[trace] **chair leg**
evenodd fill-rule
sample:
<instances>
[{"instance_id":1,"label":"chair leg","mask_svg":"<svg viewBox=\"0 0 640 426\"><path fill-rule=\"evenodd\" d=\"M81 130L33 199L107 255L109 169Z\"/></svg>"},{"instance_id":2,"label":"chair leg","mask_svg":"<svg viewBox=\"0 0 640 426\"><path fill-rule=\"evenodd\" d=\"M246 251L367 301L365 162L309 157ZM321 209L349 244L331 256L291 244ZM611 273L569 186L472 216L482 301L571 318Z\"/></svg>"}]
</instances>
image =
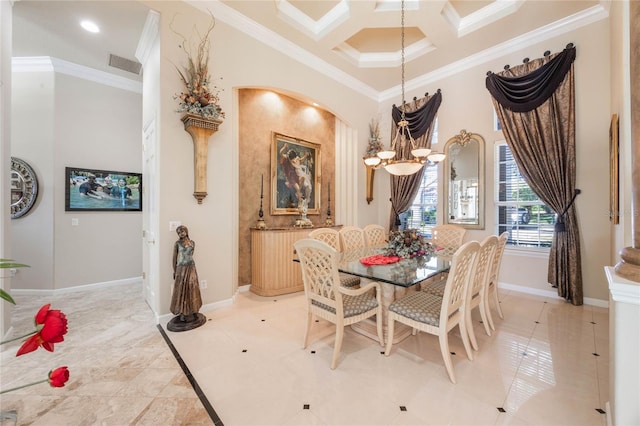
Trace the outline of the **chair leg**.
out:
<instances>
[{"instance_id":1,"label":"chair leg","mask_svg":"<svg viewBox=\"0 0 640 426\"><path fill-rule=\"evenodd\" d=\"M332 360L331 369L336 369L337 363L340 353L343 339L344 331L344 325L336 325L336 335Z\"/></svg>"},{"instance_id":2,"label":"chair leg","mask_svg":"<svg viewBox=\"0 0 640 426\"><path fill-rule=\"evenodd\" d=\"M484 297L479 306L481 316L485 330L486 334L490 337L492 335L491 330L489 323L486 306L487 306L485 299L484 300Z\"/></svg>"},{"instance_id":3,"label":"chair leg","mask_svg":"<svg viewBox=\"0 0 640 426\"><path fill-rule=\"evenodd\" d=\"M446 370L451 381L455 384L456 382L455 374L453 368L449 346L448 339L448 335L445 331L444 334L439 334L439 339L440 347L442 355ZM443 331L440 332L443 333Z\"/></svg>"},{"instance_id":4,"label":"chair leg","mask_svg":"<svg viewBox=\"0 0 640 426\"><path fill-rule=\"evenodd\" d=\"M307 318L307 322L304 335L303 348L307 348L309 341L310 331L313 320L313 316L311 312L308 312Z\"/></svg>"},{"instance_id":5,"label":"chair leg","mask_svg":"<svg viewBox=\"0 0 640 426\"><path fill-rule=\"evenodd\" d=\"M460 329L460 332L463 343L467 356L469 360L473 360L473 354L470 343L468 331L466 326L465 321L460 321L458 325Z\"/></svg>"},{"instance_id":6,"label":"chair leg","mask_svg":"<svg viewBox=\"0 0 640 426\"><path fill-rule=\"evenodd\" d=\"M389 315L388 319L387 338L385 353L385 356L389 356L393 341L394 331L395 320Z\"/></svg>"},{"instance_id":7,"label":"chair leg","mask_svg":"<svg viewBox=\"0 0 640 426\"><path fill-rule=\"evenodd\" d=\"M494 299L498 313L501 319L504 319L504 317L499 300L497 292L497 284L494 285L496 286L493 291Z\"/></svg>"},{"instance_id":8,"label":"chair leg","mask_svg":"<svg viewBox=\"0 0 640 426\"><path fill-rule=\"evenodd\" d=\"M495 327L491 311L490 303L490 299L492 290L489 290L489 294L486 296L488 296L485 300L485 312L486 312L489 325L492 330L495 331Z\"/></svg>"},{"instance_id":9,"label":"chair leg","mask_svg":"<svg viewBox=\"0 0 640 426\"><path fill-rule=\"evenodd\" d=\"M478 346L472 322L471 313L472 315L472 310L469 310L465 316L464 323L466 330L468 334L468 337L474 350L478 351Z\"/></svg>"},{"instance_id":10,"label":"chair leg","mask_svg":"<svg viewBox=\"0 0 640 426\"><path fill-rule=\"evenodd\" d=\"M376 315L376 320L377 332L379 339L380 344L383 348L385 343L384 340L383 328L382 319L382 311L380 310Z\"/></svg>"}]
</instances>

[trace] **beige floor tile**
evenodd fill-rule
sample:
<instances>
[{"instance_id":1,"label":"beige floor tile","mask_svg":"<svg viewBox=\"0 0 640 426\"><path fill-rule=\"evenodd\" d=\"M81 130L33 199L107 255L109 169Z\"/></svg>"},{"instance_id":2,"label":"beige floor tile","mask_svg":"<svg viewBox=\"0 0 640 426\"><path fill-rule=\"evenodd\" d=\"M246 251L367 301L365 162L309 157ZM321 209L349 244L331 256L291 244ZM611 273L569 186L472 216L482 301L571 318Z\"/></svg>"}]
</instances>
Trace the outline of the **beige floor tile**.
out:
<instances>
[{"instance_id":1,"label":"beige floor tile","mask_svg":"<svg viewBox=\"0 0 640 426\"><path fill-rule=\"evenodd\" d=\"M505 320L492 311L496 329L491 336L486 335L478 313L474 311L473 324L480 350L468 361L457 328L450 333L450 348L458 383L452 385L446 373L437 337L421 333L394 345L390 357L383 356L384 347L347 327L337 369L329 369L335 340L335 326L322 320L313 323L309 348L302 349L306 313L303 293L264 298L249 292L240 292L232 305L205 312L208 322L197 329L179 333L165 331L220 419L227 425L424 425L441 424L464 425L504 424L521 425L604 425L605 416L594 411L608 402L608 309L586 306L576 307L560 300L500 290ZM44 425L209 425L213 423L156 326L137 283L51 297L20 296L13 320L15 333L28 330L36 310L46 302L69 315L69 333L52 354L41 349L18 359L14 356L19 344L3 345L0 369L2 388L39 378L57 365L68 365L72 377L65 388L55 389L43 384L1 396L0 408L18 410L19 424Z\"/></svg>"}]
</instances>

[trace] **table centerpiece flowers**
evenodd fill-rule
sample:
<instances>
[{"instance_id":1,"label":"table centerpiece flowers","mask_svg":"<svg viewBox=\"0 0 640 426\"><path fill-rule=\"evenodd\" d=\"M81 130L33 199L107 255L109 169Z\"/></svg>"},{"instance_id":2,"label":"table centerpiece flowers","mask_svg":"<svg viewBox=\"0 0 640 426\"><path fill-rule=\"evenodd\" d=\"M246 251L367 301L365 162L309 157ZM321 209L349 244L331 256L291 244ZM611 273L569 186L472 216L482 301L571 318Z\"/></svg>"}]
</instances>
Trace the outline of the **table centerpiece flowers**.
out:
<instances>
[{"instance_id":1,"label":"table centerpiece flowers","mask_svg":"<svg viewBox=\"0 0 640 426\"><path fill-rule=\"evenodd\" d=\"M396 256L402 258L410 258L420 256L430 256L436 252L436 247L430 243L415 229L407 229L405 230L391 231L389 235L387 244L383 249L383 254L386 256Z\"/></svg>"}]
</instances>

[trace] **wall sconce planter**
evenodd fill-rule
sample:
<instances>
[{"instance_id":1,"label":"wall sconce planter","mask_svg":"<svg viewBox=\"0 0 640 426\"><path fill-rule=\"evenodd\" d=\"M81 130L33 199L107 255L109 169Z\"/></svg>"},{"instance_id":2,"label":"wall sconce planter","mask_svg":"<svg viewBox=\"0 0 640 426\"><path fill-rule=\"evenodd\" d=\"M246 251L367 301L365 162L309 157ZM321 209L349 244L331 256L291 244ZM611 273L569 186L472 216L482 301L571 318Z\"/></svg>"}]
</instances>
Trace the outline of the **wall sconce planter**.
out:
<instances>
[{"instance_id":1,"label":"wall sconce planter","mask_svg":"<svg viewBox=\"0 0 640 426\"><path fill-rule=\"evenodd\" d=\"M217 131L222 121L221 119L204 118L199 115L186 113L181 119L184 124L184 130L191 135L194 146L194 196L199 204L202 204L202 200L207 196L207 167L208 145L210 136Z\"/></svg>"},{"instance_id":2,"label":"wall sconce planter","mask_svg":"<svg viewBox=\"0 0 640 426\"><path fill-rule=\"evenodd\" d=\"M375 170L373 167L367 165L366 168L366 200L369 205L372 200L373 200L373 184L374 180Z\"/></svg>"}]
</instances>

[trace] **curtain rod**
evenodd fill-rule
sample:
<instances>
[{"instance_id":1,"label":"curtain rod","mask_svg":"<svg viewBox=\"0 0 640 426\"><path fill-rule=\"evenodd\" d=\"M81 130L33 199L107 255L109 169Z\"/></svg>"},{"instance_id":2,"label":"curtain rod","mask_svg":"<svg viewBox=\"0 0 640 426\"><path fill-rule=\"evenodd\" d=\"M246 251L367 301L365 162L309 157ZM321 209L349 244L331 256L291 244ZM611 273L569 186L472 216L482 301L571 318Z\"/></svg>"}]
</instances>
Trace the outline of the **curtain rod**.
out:
<instances>
[{"instance_id":1,"label":"curtain rod","mask_svg":"<svg viewBox=\"0 0 640 426\"><path fill-rule=\"evenodd\" d=\"M543 56L547 59L550 55L552 53L548 50L544 52ZM574 43L568 43L565 48L566 49L570 49L574 47ZM527 57L525 57L522 62L525 64L529 62L531 60ZM505 71L509 69L511 65L507 64L503 67ZM487 76L492 74L493 73L491 70L486 73Z\"/></svg>"}]
</instances>

